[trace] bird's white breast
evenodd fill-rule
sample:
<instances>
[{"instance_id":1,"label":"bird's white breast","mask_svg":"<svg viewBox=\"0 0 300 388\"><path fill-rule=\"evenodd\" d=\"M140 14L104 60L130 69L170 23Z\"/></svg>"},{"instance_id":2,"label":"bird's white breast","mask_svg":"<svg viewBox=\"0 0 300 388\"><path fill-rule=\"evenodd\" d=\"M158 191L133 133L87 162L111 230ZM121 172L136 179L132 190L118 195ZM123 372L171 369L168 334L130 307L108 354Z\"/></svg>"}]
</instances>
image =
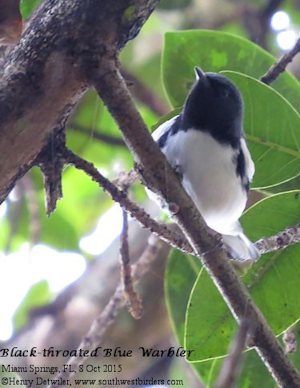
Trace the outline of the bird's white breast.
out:
<instances>
[{"instance_id":1,"label":"bird's white breast","mask_svg":"<svg viewBox=\"0 0 300 388\"><path fill-rule=\"evenodd\" d=\"M220 144L207 133L197 130L191 129L186 132L179 131L175 134L168 137L167 143L162 150L173 167L178 166L183 175L183 185L185 189L194 201L208 226L220 233L224 234L233 232L237 221L241 215L246 205L247 195L241 184L241 179L236 173L236 162L237 150L235 150L229 145Z\"/></svg>"}]
</instances>

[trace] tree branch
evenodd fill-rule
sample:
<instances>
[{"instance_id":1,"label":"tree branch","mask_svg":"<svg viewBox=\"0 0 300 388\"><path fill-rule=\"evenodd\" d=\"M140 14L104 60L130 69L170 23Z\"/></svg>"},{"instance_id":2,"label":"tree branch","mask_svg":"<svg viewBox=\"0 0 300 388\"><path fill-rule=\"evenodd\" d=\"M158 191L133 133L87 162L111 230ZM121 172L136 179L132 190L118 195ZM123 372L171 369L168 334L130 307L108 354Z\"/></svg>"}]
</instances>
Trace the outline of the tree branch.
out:
<instances>
[{"instance_id":1,"label":"tree branch","mask_svg":"<svg viewBox=\"0 0 300 388\"><path fill-rule=\"evenodd\" d=\"M121 261L121 279L123 291L128 304L129 311L134 318L137 319L141 318L142 312L142 302L140 298L136 292L133 285L132 270L130 262L129 246L128 241L128 216L127 212L123 209L123 226L121 236L121 247L120 251Z\"/></svg>"},{"instance_id":2,"label":"tree branch","mask_svg":"<svg viewBox=\"0 0 300 388\"><path fill-rule=\"evenodd\" d=\"M275 64L271 66L269 70L262 76L260 80L264 83L269 85L270 84L276 80L281 73L285 71L288 64L293 61L294 57L300 52L300 38L299 38L293 48L287 53L282 56Z\"/></svg>"},{"instance_id":3,"label":"tree branch","mask_svg":"<svg viewBox=\"0 0 300 388\"><path fill-rule=\"evenodd\" d=\"M284 249L290 246L300 242L300 224L298 224L293 227L287 228L284 230L273 236L272 236L258 240L255 244L261 254L265 254L266 253Z\"/></svg>"},{"instance_id":4,"label":"tree branch","mask_svg":"<svg viewBox=\"0 0 300 388\"><path fill-rule=\"evenodd\" d=\"M215 388L234 388L237 377L242 361L243 356L242 352L245 350L246 344L247 336L251 328L251 323L244 320L240 325L237 333L232 343L229 355L226 358L222 366L218 379L216 383Z\"/></svg>"},{"instance_id":5,"label":"tree branch","mask_svg":"<svg viewBox=\"0 0 300 388\"><path fill-rule=\"evenodd\" d=\"M253 340L257 351L279 385L284 386L300 386L300 378L296 370L287 358L264 318L253 302L248 292L233 269L225 253L220 247L219 241L209 233L204 221L200 215L192 201L183 189L177 177L149 133L142 119L133 104L125 83L121 77L115 63L108 60L104 65L105 71L90 73L91 79L96 89L120 127L127 145L132 151L138 163L142 165L140 170L148 186L162 197L168 205L175 204L177 211L174 217L183 231L198 257L200 257L203 264L210 274L212 279L227 303L235 318L240 322L244 319L254 321Z\"/></svg>"}]
</instances>

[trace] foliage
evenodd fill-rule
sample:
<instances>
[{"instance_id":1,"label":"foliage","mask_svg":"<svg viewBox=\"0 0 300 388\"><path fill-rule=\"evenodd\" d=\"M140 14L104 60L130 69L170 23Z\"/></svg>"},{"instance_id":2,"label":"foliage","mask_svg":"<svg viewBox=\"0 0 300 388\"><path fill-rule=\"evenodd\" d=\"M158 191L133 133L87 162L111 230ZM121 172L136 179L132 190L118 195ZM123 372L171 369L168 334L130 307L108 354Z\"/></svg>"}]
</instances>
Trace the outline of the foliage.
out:
<instances>
[{"instance_id":1,"label":"foliage","mask_svg":"<svg viewBox=\"0 0 300 388\"><path fill-rule=\"evenodd\" d=\"M21 305L14 315L14 324L16 330L20 329L28 320L28 315L33 309L46 304L51 300L51 293L47 281L40 281L31 287L28 292L25 296Z\"/></svg>"},{"instance_id":2,"label":"foliage","mask_svg":"<svg viewBox=\"0 0 300 388\"><path fill-rule=\"evenodd\" d=\"M29 18L32 13L38 6L41 2L41 0L21 0L20 6L21 12L23 19L25 19Z\"/></svg>"}]
</instances>

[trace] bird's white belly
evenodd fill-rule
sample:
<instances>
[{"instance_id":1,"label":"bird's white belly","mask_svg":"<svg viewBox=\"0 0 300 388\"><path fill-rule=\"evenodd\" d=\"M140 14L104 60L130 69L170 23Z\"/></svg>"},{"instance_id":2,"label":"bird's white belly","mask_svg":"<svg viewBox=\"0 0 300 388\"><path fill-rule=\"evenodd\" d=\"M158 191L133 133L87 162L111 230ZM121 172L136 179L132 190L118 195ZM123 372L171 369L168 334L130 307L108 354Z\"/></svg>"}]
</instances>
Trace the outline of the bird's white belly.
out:
<instances>
[{"instance_id":1,"label":"bird's white belly","mask_svg":"<svg viewBox=\"0 0 300 388\"><path fill-rule=\"evenodd\" d=\"M183 185L185 189L194 201L208 226L220 233L225 234L232 232L235 228L235 224L241 215L245 207L247 199L246 193L242 186L240 177L236 175L236 166L234 162L234 151L231 146L220 144L209 135L207 133L194 130L190 130L186 132L180 131L176 134L170 137L167 144L163 150L167 158L173 167L179 166L183 174Z\"/></svg>"}]
</instances>

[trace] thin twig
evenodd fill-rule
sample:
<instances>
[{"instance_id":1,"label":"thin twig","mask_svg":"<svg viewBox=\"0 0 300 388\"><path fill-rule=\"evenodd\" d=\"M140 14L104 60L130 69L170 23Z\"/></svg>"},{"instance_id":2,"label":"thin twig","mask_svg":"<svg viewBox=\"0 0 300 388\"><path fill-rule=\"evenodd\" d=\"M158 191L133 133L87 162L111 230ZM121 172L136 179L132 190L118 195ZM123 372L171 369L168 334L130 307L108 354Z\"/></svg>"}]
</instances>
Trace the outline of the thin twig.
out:
<instances>
[{"instance_id":1,"label":"thin twig","mask_svg":"<svg viewBox=\"0 0 300 388\"><path fill-rule=\"evenodd\" d=\"M286 229L273 236L272 236L258 240L255 244L260 253L263 254L275 251L284 249L290 246L300 242L300 224L298 224L293 227L286 228Z\"/></svg>"},{"instance_id":2,"label":"thin twig","mask_svg":"<svg viewBox=\"0 0 300 388\"><path fill-rule=\"evenodd\" d=\"M84 134L92 138L100 141L109 145L117 146L122 147L126 147L125 143L121 138L101 133L96 130L89 129L74 123L71 123L70 126L71 130Z\"/></svg>"},{"instance_id":3,"label":"thin twig","mask_svg":"<svg viewBox=\"0 0 300 388\"><path fill-rule=\"evenodd\" d=\"M136 182L138 178L138 172L133 169L125 173L124 171L123 171L119 173L117 178L113 180L113 184L115 184L119 189L124 190L125 188L130 189L128 188L132 186L132 184Z\"/></svg>"},{"instance_id":4,"label":"thin twig","mask_svg":"<svg viewBox=\"0 0 300 388\"><path fill-rule=\"evenodd\" d=\"M180 249L188 253L193 253L192 249L185 238L183 238L181 234L173 230L164 224L159 224L154 220L140 207L129 199L128 198L125 192L119 189L99 172L93 165L93 164L83 159L79 156L73 153L71 150L65 149L64 156L65 163L74 165L78 169L82 170L101 186L104 190L108 192L114 201L119 203L128 213L145 227L171 245Z\"/></svg>"},{"instance_id":5,"label":"thin twig","mask_svg":"<svg viewBox=\"0 0 300 388\"><path fill-rule=\"evenodd\" d=\"M90 352L101 345L107 330L114 321L121 308L125 305L125 301L123 291L123 287L122 283L119 283L114 294L100 315L94 321L89 331L78 347L79 350ZM164 247L164 244L152 234L149 238L148 243L143 253L135 265L132 266L132 275L134 283L137 283L144 275L148 270L153 262L159 257L161 251ZM68 362L68 368L63 368L57 377L65 380L70 379L77 369L88 357L72 357ZM56 386L57 385L51 385L50 388Z\"/></svg>"},{"instance_id":6,"label":"thin twig","mask_svg":"<svg viewBox=\"0 0 300 388\"><path fill-rule=\"evenodd\" d=\"M283 335L283 341L286 355L287 354L295 353L297 350L297 338L293 328L290 328L286 330Z\"/></svg>"},{"instance_id":7,"label":"thin twig","mask_svg":"<svg viewBox=\"0 0 300 388\"><path fill-rule=\"evenodd\" d=\"M288 64L293 61L294 57L300 52L300 38L299 38L293 48L288 52L281 57L276 63L272 65L268 71L262 76L260 80L264 83L269 85L270 84L275 81L280 74L285 71Z\"/></svg>"},{"instance_id":8,"label":"thin twig","mask_svg":"<svg viewBox=\"0 0 300 388\"><path fill-rule=\"evenodd\" d=\"M135 290L133 285L132 272L130 261L129 247L128 240L128 216L127 212L123 209L123 226L121 234L121 247L120 251L121 263L121 279L123 287L125 297L127 301L130 314L136 319L140 319L142 315L142 302L140 298Z\"/></svg>"},{"instance_id":9,"label":"thin twig","mask_svg":"<svg viewBox=\"0 0 300 388\"><path fill-rule=\"evenodd\" d=\"M237 333L232 343L230 353L226 358L223 364L216 383L215 388L231 388L235 387L235 383L239 374L243 356L242 352L245 348L246 344L247 336L251 327L250 322L242 320Z\"/></svg>"}]
</instances>

